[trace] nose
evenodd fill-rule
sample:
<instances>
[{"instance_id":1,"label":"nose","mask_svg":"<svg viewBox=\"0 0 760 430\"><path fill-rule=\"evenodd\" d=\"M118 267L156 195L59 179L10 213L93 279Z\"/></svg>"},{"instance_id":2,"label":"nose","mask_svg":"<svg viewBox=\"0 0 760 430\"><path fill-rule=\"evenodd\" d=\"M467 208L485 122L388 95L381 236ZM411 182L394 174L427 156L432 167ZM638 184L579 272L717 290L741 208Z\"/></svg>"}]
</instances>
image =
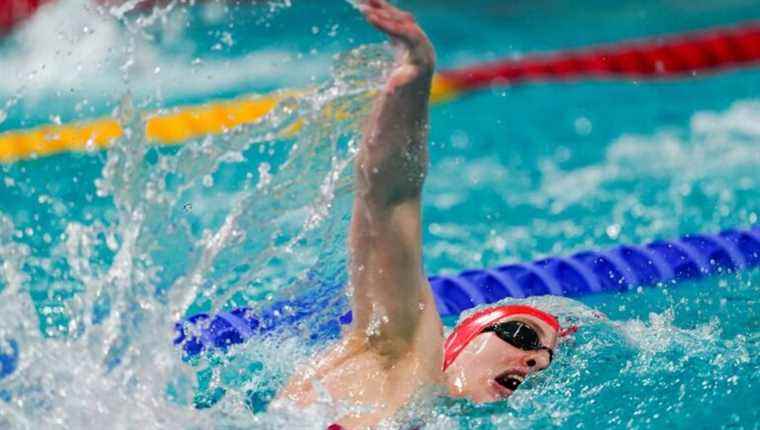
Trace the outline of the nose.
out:
<instances>
[{"instance_id":1,"label":"nose","mask_svg":"<svg viewBox=\"0 0 760 430\"><path fill-rule=\"evenodd\" d=\"M539 371L545 369L549 364L549 355L547 351L543 350L535 351L526 352L523 357L523 365L529 369L533 372Z\"/></svg>"}]
</instances>

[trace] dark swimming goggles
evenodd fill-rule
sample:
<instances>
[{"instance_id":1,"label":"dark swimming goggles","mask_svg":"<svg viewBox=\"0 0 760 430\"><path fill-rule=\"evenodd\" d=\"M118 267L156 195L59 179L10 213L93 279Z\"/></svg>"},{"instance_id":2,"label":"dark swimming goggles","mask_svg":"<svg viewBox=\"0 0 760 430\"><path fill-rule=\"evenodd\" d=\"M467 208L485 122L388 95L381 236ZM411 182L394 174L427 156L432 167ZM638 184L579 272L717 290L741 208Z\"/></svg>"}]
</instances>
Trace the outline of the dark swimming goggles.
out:
<instances>
[{"instance_id":1,"label":"dark swimming goggles","mask_svg":"<svg viewBox=\"0 0 760 430\"><path fill-rule=\"evenodd\" d=\"M537 332L529 325L521 321L515 321L513 320L495 324L484 329L483 332L493 332L503 341L515 347L524 351L533 351L546 350L549 355L549 363L553 358L553 350L541 344L540 338Z\"/></svg>"}]
</instances>

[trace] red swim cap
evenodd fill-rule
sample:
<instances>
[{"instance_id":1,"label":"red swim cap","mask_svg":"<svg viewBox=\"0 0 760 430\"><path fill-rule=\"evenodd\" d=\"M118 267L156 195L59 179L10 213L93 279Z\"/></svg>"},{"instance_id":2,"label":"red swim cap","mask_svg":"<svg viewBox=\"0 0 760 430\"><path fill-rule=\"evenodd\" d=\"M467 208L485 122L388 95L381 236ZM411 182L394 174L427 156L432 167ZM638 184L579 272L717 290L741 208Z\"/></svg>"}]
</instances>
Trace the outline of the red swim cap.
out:
<instances>
[{"instance_id":1,"label":"red swim cap","mask_svg":"<svg viewBox=\"0 0 760 430\"><path fill-rule=\"evenodd\" d=\"M479 310L469 316L456 327L446 340L444 346L444 357L443 370L445 371L468 344L485 329L490 326L505 318L516 315L526 315L538 318L543 321L555 330L559 335L563 335L558 321L555 316L527 305L504 305L506 306L491 307Z\"/></svg>"}]
</instances>

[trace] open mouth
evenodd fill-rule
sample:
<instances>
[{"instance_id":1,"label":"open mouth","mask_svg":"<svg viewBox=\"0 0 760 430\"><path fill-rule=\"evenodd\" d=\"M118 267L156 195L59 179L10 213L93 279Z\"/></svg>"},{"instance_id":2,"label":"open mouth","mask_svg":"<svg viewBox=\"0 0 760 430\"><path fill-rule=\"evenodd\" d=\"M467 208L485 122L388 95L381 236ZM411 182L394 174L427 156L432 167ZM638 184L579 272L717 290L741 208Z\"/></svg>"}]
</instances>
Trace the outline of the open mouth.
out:
<instances>
[{"instance_id":1,"label":"open mouth","mask_svg":"<svg viewBox=\"0 0 760 430\"><path fill-rule=\"evenodd\" d=\"M514 374L503 374L495 378L495 382L504 387L512 391L516 390L520 384L524 381L524 377L522 375Z\"/></svg>"}]
</instances>

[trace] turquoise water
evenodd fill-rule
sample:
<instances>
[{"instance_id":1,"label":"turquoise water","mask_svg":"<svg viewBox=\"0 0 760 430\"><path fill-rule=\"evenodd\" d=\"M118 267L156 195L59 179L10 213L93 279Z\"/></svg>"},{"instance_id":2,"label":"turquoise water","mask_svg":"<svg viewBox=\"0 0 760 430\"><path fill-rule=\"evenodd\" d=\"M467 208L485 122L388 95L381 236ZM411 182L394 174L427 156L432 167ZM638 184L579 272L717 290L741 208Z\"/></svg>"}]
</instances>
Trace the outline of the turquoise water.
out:
<instances>
[{"instance_id":1,"label":"turquoise water","mask_svg":"<svg viewBox=\"0 0 760 430\"><path fill-rule=\"evenodd\" d=\"M308 422L324 429L325 410L262 414L256 399L276 390L295 365L319 348L287 335L186 364L171 346L171 324L186 313L242 305L265 306L271 300L298 294L314 281L344 282L345 236L351 199L350 160L367 103L366 90L377 85L388 55L379 47L349 51L381 40L346 2L276 2L258 5L175 7L119 17L118 11L83 9L83 2L63 1L0 45L0 67L14 77L0 86L0 130L116 114L133 133L108 152L64 155L0 166L0 285L1 337L17 339L21 347L20 370L0 382L0 428L90 428L99 424L128 428L296 428ZM754 224L760 215L760 100L760 70L750 69L684 81L545 84L481 91L431 110L431 168L424 195L425 263L428 273L446 273L598 247ZM444 400L415 407L431 428L758 428L760 395L758 364L758 271L690 283L552 303L568 318L591 308L607 314L609 321L590 321L561 351L555 364L504 404L482 407ZM740 2L540 2L407 2L436 44L441 70L508 56L728 24L760 16L756 3ZM148 148L140 135L142 118L131 112L294 86L313 88L306 98L289 101L264 123L174 148ZM297 139L278 134L298 116L307 120ZM304 338L312 322L342 313L346 303L336 296L336 306L304 324ZM339 123L323 113L337 104L352 113Z\"/></svg>"}]
</instances>

